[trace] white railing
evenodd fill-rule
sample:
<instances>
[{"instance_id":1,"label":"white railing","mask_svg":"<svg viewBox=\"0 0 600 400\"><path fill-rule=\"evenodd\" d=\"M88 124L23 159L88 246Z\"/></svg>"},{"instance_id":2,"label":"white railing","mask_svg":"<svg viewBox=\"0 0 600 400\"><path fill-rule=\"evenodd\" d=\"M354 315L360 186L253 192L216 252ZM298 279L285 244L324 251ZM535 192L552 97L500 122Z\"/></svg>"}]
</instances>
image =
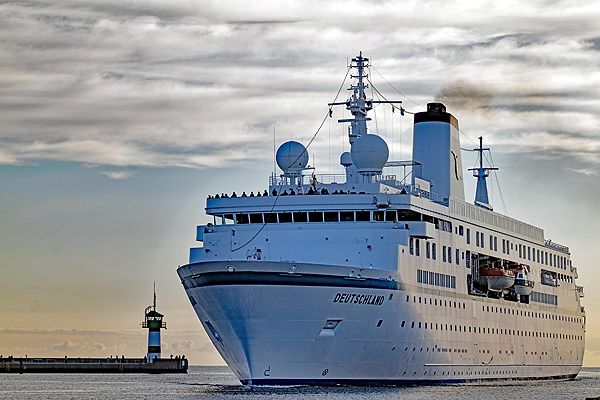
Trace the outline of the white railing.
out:
<instances>
[{"instance_id":1,"label":"white railing","mask_svg":"<svg viewBox=\"0 0 600 400\"><path fill-rule=\"evenodd\" d=\"M451 212L455 214L509 231L538 240L544 240L543 230L534 226L522 222L499 214L468 203L462 200L456 199L451 197L449 201L449 207Z\"/></svg>"}]
</instances>

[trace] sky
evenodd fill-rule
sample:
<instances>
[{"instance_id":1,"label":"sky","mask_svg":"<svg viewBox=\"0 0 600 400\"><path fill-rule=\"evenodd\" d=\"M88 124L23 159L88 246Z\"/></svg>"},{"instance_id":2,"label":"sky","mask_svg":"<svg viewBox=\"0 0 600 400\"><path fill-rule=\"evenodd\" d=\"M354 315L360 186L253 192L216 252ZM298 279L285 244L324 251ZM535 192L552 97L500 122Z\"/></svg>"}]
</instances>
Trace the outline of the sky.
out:
<instances>
[{"instance_id":1,"label":"sky","mask_svg":"<svg viewBox=\"0 0 600 400\"><path fill-rule=\"evenodd\" d=\"M190 246L195 246L195 226L211 221L204 213L207 194L265 190L273 167L273 147L291 139L307 144L317 134L308 151L317 173L342 173L338 155L349 149L345 127L335 121L350 115L342 108L334 108L334 115L319 128L346 75L348 59L361 53L371 59L370 82L388 99L403 100L404 118L387 106L376 106L368 129L387 140L392 160L411 159L412 112L424 111L426 103L440 100L460 122L464 169L473 167L476 161L471 150L481 135L499 170L490 183L495 210L544 229L546 238L568 246L586 293L587 330L584 366L600 366L600 272L597 268L600 210L600 3L587 1L380 1L376 0L190 1L65 0L55 1L0 1L0 354L52 356L144 356L147 332L141 328L144 308L152 303L152 286L156 280L159 312L164 313L167 327L162 336L163 354L185 354L192 364L224 364L201 327L177 277L176 268L186 263ZM467 201L474 198L475 179L465 172ZM338 100L346 98L347 80Z\"/></svg>"}]
</instances>

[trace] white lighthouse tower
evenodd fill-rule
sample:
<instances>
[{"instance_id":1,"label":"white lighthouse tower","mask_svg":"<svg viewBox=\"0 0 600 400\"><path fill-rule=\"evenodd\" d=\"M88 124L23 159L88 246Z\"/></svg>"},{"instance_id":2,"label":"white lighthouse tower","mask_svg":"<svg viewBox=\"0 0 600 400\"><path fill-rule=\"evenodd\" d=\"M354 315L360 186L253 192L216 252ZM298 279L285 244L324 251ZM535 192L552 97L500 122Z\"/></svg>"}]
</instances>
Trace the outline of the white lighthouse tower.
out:
<instances>
[{"instance_id":1,"label":"white lighthouse tower","mask_svg":"<svg viewBox=\"0 0 600 400\"><path fill-rule=\"evenodd\" d=\"M148 306L145 311L145 319L141 326L149 329L148 338L148 345L147 362L152 363L155 358L161 358L161 348L160 331L162 328L166 329L166 322L163 322L164 315L157 312L156 309L156 296L155 283L154 286L154 301L152 306Z\"/></svg>"}]
</instances>

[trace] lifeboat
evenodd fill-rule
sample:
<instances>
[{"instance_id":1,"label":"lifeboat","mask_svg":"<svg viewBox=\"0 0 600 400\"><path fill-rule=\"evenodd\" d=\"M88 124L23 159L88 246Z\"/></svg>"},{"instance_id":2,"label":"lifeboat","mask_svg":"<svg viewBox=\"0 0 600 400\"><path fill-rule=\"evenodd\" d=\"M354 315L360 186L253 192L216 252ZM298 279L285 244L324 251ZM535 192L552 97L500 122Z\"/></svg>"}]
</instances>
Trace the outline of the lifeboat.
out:
<instances>
[{"instance_id":1,"label":"lifeboat","mask_svg":"<svg viewBox=\"0 0 600 400\"><path fill-rule=\"evenodd\" d=\"M529 296L534 286L534 281L533 276L530 271L528 266L524 265L519 265L511 269L515 275L514 289L516 294L521 295Z\"/></svg>"},{"instance_id":2,"label":"lifeboat","mask_svg":"<svg viewBox=\"0 0 600 400\"><path fill-rule=\"evenodd\" d=\"M479 269L479 284L485 287L491 291L501 291L505 289L509 288L514 285L515 281L515 274L512 270L495 267L484 267Z\"/></svg>"}]
</instances>

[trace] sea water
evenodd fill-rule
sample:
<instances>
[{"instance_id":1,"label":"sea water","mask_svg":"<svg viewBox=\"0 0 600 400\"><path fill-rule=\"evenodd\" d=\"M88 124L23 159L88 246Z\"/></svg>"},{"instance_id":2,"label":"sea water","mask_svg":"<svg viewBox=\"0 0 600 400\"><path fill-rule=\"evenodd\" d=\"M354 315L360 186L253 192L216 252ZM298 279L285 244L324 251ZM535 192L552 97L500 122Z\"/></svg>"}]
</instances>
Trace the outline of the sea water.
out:
<instances>
[{"instance_id":1,"label":"sea water","mask_svg":"<svg viewBox=\"0 0 600 400\"><path fill-rule=\"evenodd\" d=\"M398 387L394 386L374 387L337 386L333 387L306 386L262 387L242 386L227 367L215 366L191 366L186 374L0 374L0 399L20 400L31 399L140 399L157 400L180 399L242 399L246 400L263 399L299 399L366 400L431 399L441 400L458 399L510 399L545 400L582 399L600 396L600 368L584 368L575 380L535 381L507 381L496 383L483 383Z\"/></svg>"}]
</instances>

